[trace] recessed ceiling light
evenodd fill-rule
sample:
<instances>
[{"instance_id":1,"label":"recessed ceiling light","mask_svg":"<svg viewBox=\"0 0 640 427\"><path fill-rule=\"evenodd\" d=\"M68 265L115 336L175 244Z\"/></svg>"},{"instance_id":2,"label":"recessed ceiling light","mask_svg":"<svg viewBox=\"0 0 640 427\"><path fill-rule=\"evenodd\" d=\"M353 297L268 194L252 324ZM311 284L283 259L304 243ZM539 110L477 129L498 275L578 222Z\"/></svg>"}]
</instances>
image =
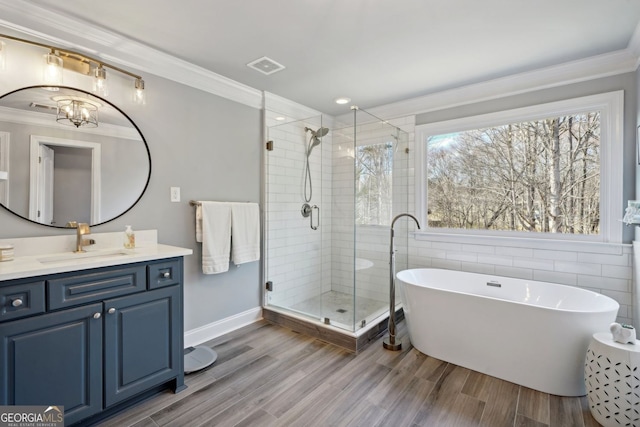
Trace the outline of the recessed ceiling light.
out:
<instances>
[{"instance_id":1,"label":"recessed ceiling light","mask_svg":"<svg viewBox=\"0 0 640 427\"><path fill-rule=\"evenodd\" d=\"M286 117L280 116L275 117L275 120L278 121L282 121L286 120Z\"/></svg>"},{"instance_id":2,"label":"recessed ceiling light","mask_svg":"<svg viewBox=\"0 0 640 427\"><path fill-rule=\"evenodd\" d=\"M351 100L350 98L344 97L339 97L334 100L336 103L341 105L349 103Z\"/></svg>"}]
</instances>

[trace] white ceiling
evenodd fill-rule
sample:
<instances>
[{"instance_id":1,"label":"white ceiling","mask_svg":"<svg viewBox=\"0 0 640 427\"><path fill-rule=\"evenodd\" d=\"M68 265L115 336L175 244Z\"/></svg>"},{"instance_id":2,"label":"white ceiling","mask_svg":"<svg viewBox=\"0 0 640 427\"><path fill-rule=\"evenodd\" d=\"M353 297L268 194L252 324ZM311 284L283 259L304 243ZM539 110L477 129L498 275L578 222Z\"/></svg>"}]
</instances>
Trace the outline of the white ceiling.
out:
<instances>
[{"instance_id":1,"label":"white ceiling","mask_svg":"<svg viewBox=\"0 0 640 427\"><path fill-rule=\"evenodd\" d=\"M157 49L259 90L264 90L329 114L338 115L348 111L348 106L338 106L332 100L345 95L362 108L370 108L431 93L625 49L632 39L640 18L640 0L277 0L111 0L107 1L71 0L22 0L65 15L81 19ZM284 70L267 76L249 68L245 64L265 55L285 66Z\"/></svg>"}]
</instances>

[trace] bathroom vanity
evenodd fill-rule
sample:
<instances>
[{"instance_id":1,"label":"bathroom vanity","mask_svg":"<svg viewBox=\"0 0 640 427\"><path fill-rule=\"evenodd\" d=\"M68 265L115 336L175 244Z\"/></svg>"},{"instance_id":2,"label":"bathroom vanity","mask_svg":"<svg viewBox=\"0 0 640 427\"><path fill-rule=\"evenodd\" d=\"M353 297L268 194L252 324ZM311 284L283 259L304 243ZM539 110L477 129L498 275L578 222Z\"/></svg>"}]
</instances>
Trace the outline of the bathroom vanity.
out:
<instances>
[{"instance_id":1,"label":"bathroom vanity","mask_svg":"<svg viewBox=\"0 0 640 427\"><path fill-rule=\"evenodd\" d=\"M176 393L184 388L183 357L183 256L190 254L192 250L151 243L131 251L115 250L98 250L84 254L68 254L17 256L14 261L0 263L0 405L64 405L66 425L116 411L146 393L170 386Z\"/></svg>"}]
</instances>

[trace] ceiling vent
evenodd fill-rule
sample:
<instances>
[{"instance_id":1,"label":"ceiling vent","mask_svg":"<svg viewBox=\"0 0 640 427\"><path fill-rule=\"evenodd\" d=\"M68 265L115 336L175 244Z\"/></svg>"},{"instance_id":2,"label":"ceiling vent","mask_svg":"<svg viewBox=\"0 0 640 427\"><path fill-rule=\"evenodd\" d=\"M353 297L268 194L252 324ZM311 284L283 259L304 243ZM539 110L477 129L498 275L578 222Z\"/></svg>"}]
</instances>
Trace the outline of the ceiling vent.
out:
<instances>
[{"instance_id":1,"label":"ceiling vent","mask_svg":"<svg viewBox=\"0 0 640 427\"><path fill-rule=\"evenodd\" d=\"M37 109L41 109L49 112L53 111L53 112L57 111L57 107L56 106L52 106L40 104L35 102L31 102L30 105L31 108Z\"/></svg>"},{"instance_id":2,"label":"ceiling vent","mask_svg":"<svg viewBox=\"0 0 640 427\"><path fill-rule=\"evenodd\" d=\"M266 75L270 75L279 71L284 70L285 66L265 56L246 64L247 66L256 70Z\"/></svg>"}]
</instances>

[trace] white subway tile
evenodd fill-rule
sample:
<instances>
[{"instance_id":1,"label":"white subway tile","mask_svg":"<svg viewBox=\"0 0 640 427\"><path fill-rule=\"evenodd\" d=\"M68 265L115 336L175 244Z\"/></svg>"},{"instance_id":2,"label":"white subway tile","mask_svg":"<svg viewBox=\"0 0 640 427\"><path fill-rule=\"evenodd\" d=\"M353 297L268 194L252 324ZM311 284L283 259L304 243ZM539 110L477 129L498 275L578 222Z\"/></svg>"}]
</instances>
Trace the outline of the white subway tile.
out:
<instances>
[{"instance_id":1,"label":"white subway tile","mask_svg":"<svg viewBox=\"0 0 640 427\"><path fill-rule=\"evenodd\" d=\"M581 274L596 275L601 275L602 271L602 266L599 264L577 263L571 262L555 261L554 267L555 271L562 272Z\"/></svg>"},{"instance_id":2,"label":"white subway tile","mask_svg":"<svg viewBox=\"0 0 640 427\"><path fill-rule=\"evenodd\" d=\"M517 258L517 257L513 259L513 266L516 267L528 268L536 270L547 270L554 271L554 262L550 260L546 260L527 258Z\"/></svg>"},{"instance_id":3,"label":"white subway tile","mask_svg":"<svg viewBox=\"0 0 640 427\"><path fill-rule=\"evenodd\" d=\"M454 252L447 252L446 255L446 259L461 261L470 262L477 262L478 255L474 253Z\"/></svg>"},{"instance_id":4,"label":"white subway tile","mask_svg":"<svg viewBox=\"0 0 640 427\"><path fill-rule=\"evenodd\" d=\"M602 276L609 277L624 279L632 279L632 267L619 266L607 265L602 265Z\"/></svg>"},{"instance_id":5,"label":"white subway tile","mask_svg":"<svg viewBox=\"0 0 640 427\"><path fill-rule=\"evenodd\" d=\"M533 249L528 248L512 247L506 247L497 246L495 249L495 255L504 255L516 257L533 258Z\"/></svg>"},{"instance_id":6,"label":"white subway tile","mask_svg":"<svg viewBox=\"0 0 640 427\"><path fill-rule=\"evenodd\" d=\"M508 256L490 255L486 255L478 255L478 263L489 264L493 264L503 266L513 266L513 258Z\"/></svg>"},{"instance_id":7,"label":"white subway tile","mask_svg":"<svg viewBox=\"0 0 640 427\"><path fill-rule=\"evenodd\" d=\"M577 262L578 260L578 254L574 252L567 251L563 251L547 250L534 249L534 258L562 261Z\"/></svg>"},{"instance_id":8,"label":"white subway tile","mask_svg":"<svg viewBox=\"0 0 640 427\"><path fill-rule=\"evenodd\" d=\"M566 273L550 271L542 270L534 270L533 275L534 280L553 283L560 284L577 286L577 275L572 273Z\"/></svg>"},{"instance_id":9,"label":"white subway tile","mask_svg":"<svg viewBox=\"0 0 640 427\"><path fill-rule=\"evenodd\" d=\"M480 264L472 262L461 262L461 270L463 271L476 273L483 274L495 274L495 266L487 264Z\"/></svg>"},{"instance_id":10,"label":"white subway tile","mask_svg":"<svg viewBox=\"0 0 640 427\"><path fill-rule=\"evenodd\" d=\"M417 256L421 258L429 258L446 259L446 256L447 252L443 250L436 249L430 248L420 248L417 252Z\"/></svg>"},{"instance_id":11,"label":"white subway tile","mask_svg":"<svg viewBox=\"0 0 640 427\"><path fill-rule=\"evenodd\" d=\"M578 253L578 262L604 264L622 266L631 266L631 256L625 253L618 255L599 254L585 253Z\"/></svg>"},{"instance_id":12,"label":"white subway tile","mask_svg":"<svg viewBox=\"0 0 640 427\"><path fill-rule=\"evenodd\" d=\"M462 251L467 252L471 252L485 254L494 254L495 252L495 247L487 245L481 245L463 244L462 247Z\"/></svg>"},{"instance_id":13,"label":"white subway tile","mask_svg":"<svg viewBox=\"0 0 640 427\"><path fill-rule=\"evenodd\" d=\"M604 289L619 291L624 292L631 292L631 281L626 279L606 277L582 275L578 275L578 281L577 285L582 287L586 287Z\"/></svg>"},{"instance_id":14,"label":"white subway tile","mask_svg":"<svg viewBox=\"0 0 640 427\"><path fill-rule=\"evenodd\" d=\"M533 270L529 269L521 268L517 268L497 265L495 267L495 274L501 276L517 278L526 279L533 279Z\"/></svg>"},{"instance_id":15,"label":"white subway tile","mask_svg":"<svg viewBox=\"0 0 640 427\"><path fill-rule=\"evenodd\" d=\"M432 242L432 247L435 249L440 249L448 251L458 251L458 252L462 251L462 245L460 244L455 243L437 242Z\"/></svg>"},{"instance_id":16,"label":"white subway tile","mask_svg":"<svg viewBox=\"0 0 640 427\"><path fill-rule=\"evenodd\" d=\"M443 259L434 259L436 258L432 259L432 267L435 268L440 268L454 270L460 270L461 265L460 261L456 261Z\"/></svg>"}]
</instances>

